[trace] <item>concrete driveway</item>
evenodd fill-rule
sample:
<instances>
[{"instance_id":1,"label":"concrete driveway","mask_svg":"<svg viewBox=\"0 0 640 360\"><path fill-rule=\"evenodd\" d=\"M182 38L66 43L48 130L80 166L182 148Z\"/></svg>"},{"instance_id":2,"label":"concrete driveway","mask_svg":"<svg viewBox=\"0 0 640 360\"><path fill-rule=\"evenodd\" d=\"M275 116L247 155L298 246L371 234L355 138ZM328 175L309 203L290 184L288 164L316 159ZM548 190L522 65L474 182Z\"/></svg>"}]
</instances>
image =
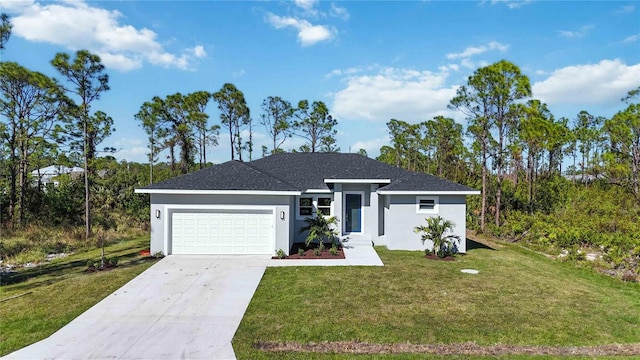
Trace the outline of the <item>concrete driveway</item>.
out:
<instances>
[{"instance_id":1,"label":"concrete driveway","mask_svg":"<svg viewBox=\"0 0 640 360\"><path fill-rule=\"evenodd\" d=\"M214 359L235 359L231 341L269 262L269 256L177 256L173 255L165 258L91 308L48 338L8 355L2 359Z\"/></svg>"}]
</instances>

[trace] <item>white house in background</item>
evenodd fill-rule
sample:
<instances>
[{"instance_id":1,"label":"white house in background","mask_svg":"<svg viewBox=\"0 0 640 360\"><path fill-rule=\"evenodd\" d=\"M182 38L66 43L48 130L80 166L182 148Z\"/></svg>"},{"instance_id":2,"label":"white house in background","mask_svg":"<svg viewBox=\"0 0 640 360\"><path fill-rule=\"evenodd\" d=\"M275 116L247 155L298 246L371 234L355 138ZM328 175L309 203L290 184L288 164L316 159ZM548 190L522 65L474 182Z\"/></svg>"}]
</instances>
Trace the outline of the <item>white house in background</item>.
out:
<instances>
[{"instance_id":1,"label":"white house in background","mask_svg":"<svg viewBox=\"0 0 640 360\"><path fill-rule=\"evenodd\" d=\"M77 167L69 167L61 165L52 165L46 167L34 170L31 173L34 185L36 185L39 183L45 186L49 184L53 184L53 186L58 186L59 184L57 177L62 174L75 175L83 174L84 172L83 168Z\"/></svg>"},{"instance_id":2,"label":"white house in background","mask_svg":"<svg viewBox=\"0 0 640 360\"><path fill-rule=\"evenodd\" d=\"M138 189L136 193L150 193L151 211L151 252L169 254L275 254L279 248L288 253L294 242L303 242L306 234L299 234L299 229L304 226L304 219L319 212L339 218L339 233L342 238L349 237L349 244L361 246L384 245L393 250L421 250L433 244L422 245L419 234L412 232L415 226L425 224L425 218L438 215L455 223L455 232L462 240L458 250L465 253L466 196L481 194L477 190L427 174L408 171L356 154L330 153L280 153L250 162L230 161Z\"/></svg>"}]
</instances>

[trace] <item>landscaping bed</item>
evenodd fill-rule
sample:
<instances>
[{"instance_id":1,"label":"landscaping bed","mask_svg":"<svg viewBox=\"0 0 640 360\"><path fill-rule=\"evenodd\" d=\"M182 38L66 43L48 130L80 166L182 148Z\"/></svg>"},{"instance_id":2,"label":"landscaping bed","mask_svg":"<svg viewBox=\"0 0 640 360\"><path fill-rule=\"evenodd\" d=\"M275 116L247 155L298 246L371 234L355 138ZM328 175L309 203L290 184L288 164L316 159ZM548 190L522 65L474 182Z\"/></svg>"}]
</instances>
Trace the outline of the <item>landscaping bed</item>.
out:
<instances>
[{"instance_id":1,"label":"landscaping bed","mask_svg":"<svg viewBox=\"0 0 640 360\"><path fill-rule=\"evenodd\" d=\"M318 244L311 244L308 246L303 243L294 243L290 251L290 255L286 256L284 259L302 259L306 260L321 259L345 259L344 252L342 246L336 244L335 251L331 251L332 244L328 243L324 243L324 247L319 253L315 250L318 248ZM274 256L274 259L278 259L278 256Z\"/></svg>"}]
</instances>

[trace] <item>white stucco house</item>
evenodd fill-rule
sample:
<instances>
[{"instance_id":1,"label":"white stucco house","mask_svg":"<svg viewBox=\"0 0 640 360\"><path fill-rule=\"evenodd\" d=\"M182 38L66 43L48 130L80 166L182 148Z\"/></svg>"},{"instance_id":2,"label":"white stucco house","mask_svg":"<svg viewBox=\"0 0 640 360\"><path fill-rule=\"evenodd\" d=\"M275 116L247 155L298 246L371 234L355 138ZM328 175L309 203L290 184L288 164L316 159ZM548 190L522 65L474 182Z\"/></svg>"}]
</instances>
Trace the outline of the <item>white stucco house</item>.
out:
<instances>
[{"instance_id":1,"label":"white stucco house","mask_svg":"<svg viewBox=\"0 0 640 360\"><path fill-rule=\"evenodd\" d=\"M149 193L151 203L151 252L169 254L274 254L279 248L288 253L294 242L303 242L306 234L297 234L306 216L314 216L316 211L339 218L339 234L354 243L384 245L390 249L421 250L432 245L421 243L419 235L412 232L415 226L425 224L425 218L439 215L456 223L455 234L465 239L466 211L466 196L481 194L477 190L430 175L401 169L358 154L328 153L280 153L250 162L230 161L138 189L136 193ZM461 253L466 251L465 240L458 246Z\"/></svg>"},{"instance_id":2,"label":"white stucco house","mask_svg":"<svg viewBox=\"0 0 640 360\"><path fill-rule=\"evenodd\" d=\"M34 170L31 173L32 178L35 185L40 184L45 186L49 184L52 184L57 187L59 185L58 176L64 174L68 174L72 176L76 176L80 175L84 173L84 169L80 167L69 167L61 165L53 165Z\"/></svg>"}]
</instances>

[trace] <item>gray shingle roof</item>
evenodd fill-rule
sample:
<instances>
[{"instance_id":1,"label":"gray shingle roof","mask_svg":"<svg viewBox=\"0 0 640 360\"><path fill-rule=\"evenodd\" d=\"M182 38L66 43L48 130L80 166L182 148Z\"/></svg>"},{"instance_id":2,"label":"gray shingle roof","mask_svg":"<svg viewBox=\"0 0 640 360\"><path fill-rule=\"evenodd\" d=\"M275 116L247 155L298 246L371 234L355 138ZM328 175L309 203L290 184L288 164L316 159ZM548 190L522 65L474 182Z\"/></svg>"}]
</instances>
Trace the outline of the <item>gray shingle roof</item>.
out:
<instances>
[{"instance_id":1,"label":"gray shingle roof","mask_svg":"<svg viewBox=\"0 0 640 360\"><path fill-rule=\"evenodd\" d=\"M267 173L264 173L244 163L237 161L230 161L160 182L144 187L143 189L193 190L254 190L277 191L297 191L297 187Z\"/></svg>"},{"instance_id":2,"label":"gray shingle roof","mask_svg":"<svg viewBox=\"0 0 640 360\"><path fill-rule=\"evenodd\" d=\"M250 190L273 191L306 191L310 189L329 189L324 179L354 179L381 180L381 191L474 191L471 188L427 174L407 171L358 154L330 153L279 153L247 163L230 161L148 186L143 189L210 190ZM383 180L391 180L386 186Z\"/></svg>"}]
</instances>

